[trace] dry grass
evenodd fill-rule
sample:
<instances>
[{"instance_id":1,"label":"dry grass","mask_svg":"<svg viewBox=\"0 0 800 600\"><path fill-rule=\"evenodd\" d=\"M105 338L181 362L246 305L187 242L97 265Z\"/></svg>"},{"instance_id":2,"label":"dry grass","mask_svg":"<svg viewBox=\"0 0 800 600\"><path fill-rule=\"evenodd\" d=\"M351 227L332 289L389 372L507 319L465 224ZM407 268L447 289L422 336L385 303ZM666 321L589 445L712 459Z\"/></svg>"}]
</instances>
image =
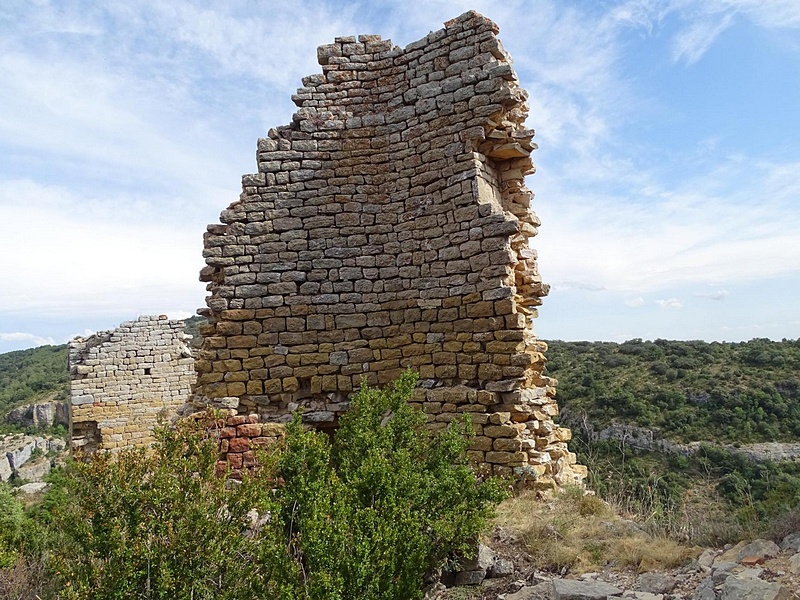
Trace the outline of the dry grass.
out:
<instances>
[{"instance_id":1,"label":"dry grass","mask_svg":"<svg viewBox=\"0 0 800 600\"><path fill-rule=\"evenodd\" d=\"M595 496L588 496L578 489L568 489L545 501L538 500L534 494L526 493L506 501L498 509L497 525L519 532L522 540L536 567L564 574L568 572L578 573L608 568L621 569L632 568L642 571L678 566L699 553L698 549L683 545L665 537L649 533L637 523L620 517L610 506Z\"/></svg>"},{"instance_id":2,"label":"dry grass","mask_svg":"<svg viewBox=\"0 0 800 600\"><path fill-rule=\"evenodd\" d=\"M773 540L779 543L784 537L792 533L800 531L800 508L795 508L774 521L771 525L769 535Z\"/></svg>"},{"instance_id":3,"label":"dry grass","mask_svg":"<svg viewBox=\"0 0 800 600\"><path fill-rule=\"evenodd\" d=\"M47 579L47 573L42 561L32 561L21 559L12 567L5 569L0 569L0 600L33 600L53 596L52 582Z\"/></svg>"}]
</instances>

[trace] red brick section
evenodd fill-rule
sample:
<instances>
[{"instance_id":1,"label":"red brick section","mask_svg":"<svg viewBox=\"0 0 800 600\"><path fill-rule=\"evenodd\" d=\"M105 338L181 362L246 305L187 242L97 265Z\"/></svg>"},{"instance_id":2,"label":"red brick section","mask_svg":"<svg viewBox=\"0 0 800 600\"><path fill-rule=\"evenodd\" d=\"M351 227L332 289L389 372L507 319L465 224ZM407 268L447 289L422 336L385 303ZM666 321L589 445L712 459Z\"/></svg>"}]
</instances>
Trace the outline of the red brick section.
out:
<instances>
[{"instance_id":1,"label":"red brick section","mask_svg":"<svg viewBox=\"0 0 800 600\"><path fill-rule=\"evenodd\" d=\"M217 475L226 476L236 479L241 479L243 469L254 468L258 466L256 451L260 448L265 448L277 442L283 437L284 431L283 425L272 423L260 423L258 415L224 415L219 418L209 418L207 413L196 413L193 418L204 421L209 436L218 440L218 446L220 454L216 467Z\"/></svg>"}]
</instances>

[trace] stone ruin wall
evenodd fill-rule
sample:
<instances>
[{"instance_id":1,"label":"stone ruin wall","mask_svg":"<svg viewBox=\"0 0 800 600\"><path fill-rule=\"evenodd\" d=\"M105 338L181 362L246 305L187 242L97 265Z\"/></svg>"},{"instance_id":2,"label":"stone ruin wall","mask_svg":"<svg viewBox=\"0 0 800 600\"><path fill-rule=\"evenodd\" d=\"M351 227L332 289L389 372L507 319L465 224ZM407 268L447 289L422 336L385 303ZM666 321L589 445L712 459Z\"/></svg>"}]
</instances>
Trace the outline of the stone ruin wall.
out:
<instances>
[{"instance_id":1,"label":"stone ruin wall","mask_svg":"<svg viewBox=\"0 0 800 600\"><path fill-rule=\"evenodd\" d=\"M87 338L76 338L69 343L68 363L71 377L70 396L70 437L72 449L90 452L100 449L115 450L148 445L154 441L152 433L160 415L168 419L188 400L192 385L196 378L193 366L194 361L185 342L191 337L184 334L184 321L168 319L164 316L143 316L134 321L124 323L114 330L99 332Z\"/></svg>"},{"instance_id":2,"label":"stone ruin wall","mask_svg":"<svg viewBox=\"0 0 800 600\"><path fill-rule=\"evenodd\" d=\"M206 266L200 274L208 289L204 342L195 364L198 376L192 403L198 408L210 404L230 411L221 446L234 469L253 461L252 446L275 438L275 423L285 422L300 408L307 423L332 428L363 378L372 385L389 383L409 366L421 374L414 401L426 413L432 428L441 428L468 412L477 430L469 455L483 472L536 479L541 487L581 480L586 473L566 447L571 432L556 425L555 381L543 375L546 346L533 333L533 318L548 287L542 283L530 241L540 221L529 208L533 196L523 178L535 171L531 159L533 131L525 128L527 93L521 89L494 22L471 11L402 49L375 35L343 37L317 49L322 73L306 77L293 100L299 107L290 125L279 127L257 142L258 173L244 176L241 198L221 213L220 224L210 225L204 239Z\"/></svg>"}]
</instances>

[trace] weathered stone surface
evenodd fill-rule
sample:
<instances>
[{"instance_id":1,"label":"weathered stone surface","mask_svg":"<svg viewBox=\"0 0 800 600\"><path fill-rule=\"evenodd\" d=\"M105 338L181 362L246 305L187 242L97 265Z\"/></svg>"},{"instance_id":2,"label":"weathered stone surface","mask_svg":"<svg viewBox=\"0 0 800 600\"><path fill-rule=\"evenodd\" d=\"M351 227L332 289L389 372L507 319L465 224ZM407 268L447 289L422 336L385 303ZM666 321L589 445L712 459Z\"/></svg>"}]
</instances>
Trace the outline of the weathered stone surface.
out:
<instances>
[{"instance_id":1,"label":"weathered stone surface","mask_svg":"<svg viewBox=\"0 0 800 600\"><path fill-rule=\"evenodd\" d=\"M715 583L711 577L706 577L697 588L693 596L693 600L716 600Z\"/></svg>"},{"instance_id":2,"label":"weathered stone surface","mask_svg":"<svg viewBox=\"0 0 800 600\"><path fill-rule=\"evenodd\" d=\"M13 474L13 469L12 469L7 456L5 453L0 452L0 481L8 481Z\"/></svg>"},{"instance_id":3,"label":"weathered stone surface","mask_svg":"<svg viewBox=\"0 0 800 600\"><path fill-rule=\"evenodd\" d=\"M6 422L23 427L38 427L45 428L50 427L56 424L61 424L67 426L69 422L69 415L68 406L62 402L47 402L43 403L30 404L17 407L11 410L6 417Z\"/></svg>"},{"instance_id":4,"label":"weathered stone surface","mask_svg":"<svg viewBox=\"0 0 800 600\"><path fill-rule=\"evenodd\" d=\"M457 586L473 586L480 585L486 577L486 570L476 570L474 571L461 571L455 574L454 584Z\"/></svg>"},{"instance_id":5,"label":"weathered stone surface","mask_svg":"<svg viewBox=\"0 0 800 600\"><path fill-rule=\"evenodd\" d=\"M713 549L705 549L698 558L698 564L703 567L709 568L713 565L716 554Z\"/></svg>"},{"instance_id":6,"label":"weathered stone surface","mask_svg":"<svg viewBox=\"0 0 800 600\"><path fill-rule=\"evenodd\" d=\"M31 495L43 492L48 488L50 484L43 482L33 482L24 484L16 488L16 493L19 494Z\"/></svg>"},{"instance_id":7,"label":"weathered stone surface","mask_svg":"<svg viewBox=\"0 0 800 600\"><path fill-rule=\"evenodd\" d=\"M791 572L796 575L800 575L800 553L797 553L790 557L789 562Z\"/></svg>"},{"instance_id":8,"label":"weathered stone surface","mask_svg":"<svg viewBox=\"0 0 800 600\"><path fill-rule=\"evenodd\" d=\"M15 471L22 467L31 457L33 452L37 446L35 437L25 436L15 442L13 437L6 445L6 454L11 470Z\"/></svg>"},{"instance_id":9,"label":"weathered stone surface","mask_svg":"<svg viewBox=\"0 0 800 600\"><path fill-rule=\"evenodd\" d=\"M65 443L62 439L18 434L0 436L0 481L7 481L13 477L29 480L33 480L43 477L49 470L49 459L43 458L34 458L38 449L40 453L59 452L65 449ZM37 464L28 466L33 457Z\"/></svg>"},{"instance_id":10,"label":"weathered stone surface","mask_svg":"<svg viewBox=\"0 0 800 600\"><path fill-rule=\"evenodd\" d=\"M638 590L654 594L669 594L676 585L676 579L671 575L663 573L644 573L639 576L637 583Z\"/></svg>"},{"instance_id":11,"label":"weathered stone surface","mask_svg":"<svg viewBox=\"0 0 800 600\"><path fill-rule=\"evenodd\" d=\"M143 316L134 321L124 323L114 330L99 332L87 338L77 338L69 343L69 364L71 376L70 396L71 400L70 435L72 448L89 452L99 449L113 450L147 445L154 441L152 431L159 418L170 419L189 398L191 387L195 380L194 361L186 342L190 337L183 333L183 321L156 316Z\"/></svg>"},{"instance_id":12,"label":"weathered stone surface","mask_svg":"<svg viewBox=\"0 0 800 600\"><path fill-rule=\"evenodd\" d=\"M790 534L789 534L783 538L780 545L780 549L784 551L796 552L800 552L800 532L795 532Z\"/></svg>"},{"instance_id":13,"label":"weathered stone surface","mask_svg":"<svg viewBox=\"0 0 800 600\"><path fill-rule=\"evenodd\" d=\"M543 582L533 586L524 586L516 592L502 596L502 600L550 600L552 593L552 584L549 582Z\"/></svg>"},{"instance_id":14,"label":"weathered stone surface","mask_svg":"<svg viewBox=\"0 0 800 600\"><path fill-rule=\"evenodd\" d=\"M51 471L51 463L50 458L42 457L37 459L28 461L23 465L16 469L16 476L20 479L31 482L39 481Z\"/></svg>"},{"instance_id":15,"label":"weathered stone surface","mask_svg":"<svg viewBox=\"0 0 800 600\"><path fill-rule=\"evenodd\" d=\"M495 552L490 548L484 544L478 544L477 552L475 556L461 561L460 570L465 571L487 571L493 564L496 558Z\"/></svg>"},{"instance_id":16,"label":"weathered stone surface","mask_svg":"<svg viewBox=\"0 0 800 600\"><path fill-rule=\"evenodd\" d=\"M737 553L737 561L741 562L746 559L751 558L761 559L762 563L764 558L776 556L780 551L780 547L771 540L758 539L753 541L739 549Z\"/></svg>"},{"instance_id":17,"label":"weathered stone surface","mask_svg":"<svg viewBox=\"0 0 800 600\"><path fill-rule=\"evenodd\" d=\"M496 557L487 572L487 578L500 578L510 576L515 572L514 563L510 560L500 557Z\"/></svg>"},{"instance_id":18,"label":"weathered stone surface","mask_svg":"<svg viewBox=\"0 0 800 600\"><path fill-rule=\"evenodd\" d=\"M628 590L623 593L623 598L630 598L636 600L663 600L665 594L659 593L652 593L643 591L635 590Z\"/></svg>"},{"instance_id":19,"label":"weathered stone surface","mask_svg":"<svg viewBox=\"0 0 800 600\"><path fill-rule=\"evenodd\" d=\"M713 564L715 568L722 563L737 563L739 559L739 553L741 549L748 545L743 540L721 554L715 557Z\"/></svg>"},{"instance_id":20,"label":"weathered stone surface","mask_svg":"<svg viewBox=\"0 0 800 600\"><path fill-rule=\"evenodd\" d=\"M711 577L715 585L722 583L726 579L738 568L738 563L725 561L726 562L715 562L712 572L712 576Z\"/></svg>"},{"instance_id":21,"label":"weathered stone surface","mask_svg":"<svg viewBox=\"0 0 800 600\"><path fill-rule=\"evenodd\" d=\"M530 466L550 484L580 483L586 472L568 451L569 430L555 427L555 381L543 375L545 346L533 333L534 308L546 294L529 241L541 223L529 207L532 196L524 177L532 172L533 131L526 126L527 93L521 89L507 53L498 51L497 25L472 10L446 23L444 28L401 50L375 36L369 44L336 42L318 48L322 73L307 77L293 99L298 107L290 124L270 130L269 137L258 141L256 174L244 175L242 194L205 233L203 281L207 282L209 331L196 365L199 375L192 404L218 406L221 398L237 397L240 414L256 410L262 422L283 422L292 411L301 411L307 424L334 428L349 395L364 380L371 385L389 383L409 367L421 373L416 402L437 428L462 417L463 413L492 414L495 407L509 416L483 434L487 437L513 440L487 449L474 448L470 457L488 473L508 474L510 469Z\"/></svg>"},{"instance_id":22,"label":"weathered stone surface","mask_svg":"<svg viewBox=\"0 0 800 600\"><path fill-rule=\"evenodd\" d=\"M605 600L610 596L621 596L622 590L605 582L595 581L586 581L562 579L554 579L552 582L552 600Z\"/></svg>"},{"instance_id":23,"label":"weathered stone surface","mask_svg":"<svg viewBox=\"0 0 800 600\"><path fill-rule=\"evenodd\" d=\"M764 581L760 579L744 578L737 576L731 576L726 579L721 588L719 598L721 600L790 600L791 594L789 590L777 583Z\"/></svg>"}]
</instances>

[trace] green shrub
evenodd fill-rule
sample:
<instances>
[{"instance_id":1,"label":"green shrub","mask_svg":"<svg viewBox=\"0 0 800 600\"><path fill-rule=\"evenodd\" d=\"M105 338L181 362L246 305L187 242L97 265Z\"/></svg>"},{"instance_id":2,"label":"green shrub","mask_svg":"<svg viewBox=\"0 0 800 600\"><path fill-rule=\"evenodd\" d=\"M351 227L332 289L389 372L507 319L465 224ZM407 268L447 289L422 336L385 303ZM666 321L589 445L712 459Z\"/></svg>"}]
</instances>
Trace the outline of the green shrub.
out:
<instances>
[{"instance_id":1,"label":"green shrub","mask_svg":"<svg viewBox=\"0 0 800 600\"><path fill-rule=\"evenodd\" d=\"M0 569L9 568L15 563L24 540L26 521L23 506L11 493L10 487L0 481Z\"/></svg>"},{"instance_id":2,"label":"green shrub","mask_svg":"<svg viewBox=\"0 0 800 600\"><path fill-rule=\"evenodd\" d=\"M408 405L417 377L407 371L389 390L374 390L363 386L353 399L351 410L343 417L331 447L323 433L303 431L299 419L295 419L288 431L287 450L281 461L281 472L287 484L283 491L284 521L294 523L291 543L304 566L309 598L372 598L406 600L421 597L424 572L442 562L453 551L469 552L468 542L475 539L488 523L494 505L506 495L496 480L478 484L471 470L463 462L467 439L458 426L433 437L425 431L426 416Z\"/></svg>"},{"instance_id":3,"label":"green shrub","mask_svg":"<svg viewBox=\"0 0 800 600\"><path fill-rule=\"evenodd\" d=\"M432 436L425 427L426 417L408 405L417 377L408 372L385 391L361 387L332 442L324 433L305 430L298 415L288 427L285 443L260 457L261 469L235 486L215 475L216 442L204 438L202 428L185 423L175 430L164 428L154 449L122 452L117 455L96 454L88 464L75 464L67 485L77 501L52 510L56 526L65 532L52 561L62 581L62 598L244 598L409 600L422 597L423 574L455 551L465 551L487 524L496 503L506 496L501 484L493 480L481 483L464 463L466 425ZM265 519L252 528L253 509Z\"/></svg>"},{"instance_id":4,"label":"green shrub","mask_svg":"<svg viewBox=\"0 0 800 600\"><path fill-rule=\"evenodd\" d=\"M54 509L54 526L64 534L54 551L53 566L60 576L63 598L221 598L276 597L277 590L270 588L270 552L276 549L268 543L280 537L267 531L276 524L270 523L256 535L247 535L250 511L255 508L259 514L275 513L275 504L266 480L245 477L241 485L228 486L225 479L215 476L216 442L205 438L201 425L185 422L175 429L161 428L158 443L151 453L144 449L125 451L118 454L96 453L88 463L74 463L66 483L73 502Z\"/></svg>"}]
</instances>

